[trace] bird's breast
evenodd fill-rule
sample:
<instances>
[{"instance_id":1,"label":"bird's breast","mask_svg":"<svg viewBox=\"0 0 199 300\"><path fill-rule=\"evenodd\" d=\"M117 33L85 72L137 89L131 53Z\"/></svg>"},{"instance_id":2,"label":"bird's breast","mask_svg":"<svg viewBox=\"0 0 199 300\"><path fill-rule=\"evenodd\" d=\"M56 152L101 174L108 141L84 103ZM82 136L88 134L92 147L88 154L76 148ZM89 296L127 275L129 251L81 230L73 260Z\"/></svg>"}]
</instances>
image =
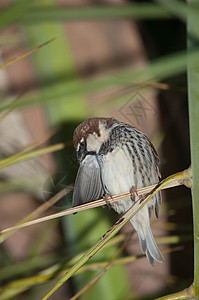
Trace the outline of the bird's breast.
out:
<instances>
[{"instance_id":1,"label":"bird's breast","mask_svg":"<svg viewBox=\"0 0 199 300\"><path fill-rule=\"evenodd\" d=\"M125 192L129 191L129 190L135 183L134 172L132 160L126 148L124 147L120 147L122 148L117 148L103 156L103 157L100 164L101 164L102 181L107 190L108 194L114 195Z\"/></svg>"}]
</instances>

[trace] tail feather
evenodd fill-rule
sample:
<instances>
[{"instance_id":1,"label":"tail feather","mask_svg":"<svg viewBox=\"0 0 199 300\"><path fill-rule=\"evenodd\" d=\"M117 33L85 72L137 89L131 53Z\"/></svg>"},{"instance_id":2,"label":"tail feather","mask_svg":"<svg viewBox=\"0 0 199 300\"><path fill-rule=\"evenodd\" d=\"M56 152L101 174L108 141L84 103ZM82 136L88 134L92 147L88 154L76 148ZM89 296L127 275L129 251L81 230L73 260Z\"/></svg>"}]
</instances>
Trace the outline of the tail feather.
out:
<instances>
[{"instance_id":1,"label":"tail feather","mask_svg":"<svg viewBox=\"0 0 199 300\"><path fill-rule=\"evenodd\" d=\"M147 249L146 254L147 258L150 264L153 266L155 265L155 260L151 255L149 251Z\"/></svg>"},{"instance_id":2,"label":"tail feather","mask_svg":"<svg viewBox=\"0 0 199 300\"><path fill-rule=\"evenodd\" d=\"M140 235L137 236L139 236L141 251L142 249L142 253L146 253L147 249L147 244L145 239L142 239Z\"/></svg>"},{"instance_id":3,"label":"tail feather","mask_svg":"<svg viewBox=\"0 0 199 300\"><path fill-rule=\"evenodd\" d=\"M155 205L155 212L156 218L159 218L159 202L158 204L156 200Z\"/></svg>"},{"instance_id":4,"label":"tail feather","mask_svg":"<svg viewBox=\"0 0 199 300\"><path fill-rule=\"evenodd\" d=\"M159 250L152 233L149 223L142 223L138 222L138 217L136 221L134 218L130 220L132 224L136 230L137 231L140 243L140 248L141 246L142 253L146 254L148 260L151 265L154 266L155 262L156 261L162 263L164 260Z\"/></svg>"},{"instance_id":5,"label":"tail feather","mask_svg":"<svg viewBox=\"0 0 199 300\"><path fill-rule=\"evenodd\" d=\"M146 237L147 250L154 259L159 262L163 262L164 260L161 254L155 241L150 227L148 229L148 235Z\"/></svg>"},{"instance_id":6,"label":"tail feather","mask_svg":"<svg viewBox=\"0 0 199 300\"><path fill-rule=\"evenodd\" d=\"M159 192L157 194L156 192L155 199L155 214L158 219L159 217L159 207L161 204L161 196Z\"/></svg>"}]
</instances>

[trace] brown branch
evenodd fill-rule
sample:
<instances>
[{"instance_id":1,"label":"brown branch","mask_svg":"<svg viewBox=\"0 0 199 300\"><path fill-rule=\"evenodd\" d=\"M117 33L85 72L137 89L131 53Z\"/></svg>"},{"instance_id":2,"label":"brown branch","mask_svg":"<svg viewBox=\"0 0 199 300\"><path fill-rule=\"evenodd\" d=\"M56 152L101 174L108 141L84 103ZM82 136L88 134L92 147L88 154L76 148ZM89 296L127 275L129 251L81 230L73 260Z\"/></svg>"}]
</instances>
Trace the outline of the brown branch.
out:
<instances>
[{"instance_id":1,"label":"brown branch","mask_svg":"<svg viewBox=\"0 0 199 300\"><path fill-rule=\"evenodd\" d=\"M17 226L10 227L0 231L0 234L3 234L12 230L16 228L16 229L20 229L26 227L43 222L57 218L82 211L93 208L106 205L108 203L103 199L99 199L101 200L97 200L87 203L83 204L77 207L72 208L47 216L43 217L17 225ZM128 192L117 195L108 198L108 202L111 204L113 202L115 202L126 199L130 197L130 194L131 193ZM138 189L137 190L137 194L140 196L151 192L156 186L156 184ZM181 185L184 183L182 182L178 182L180 181L176 180L163 187L162 189L165 189ZM64 192L62 192L66 189L63 189L60 193L62 198L64 194ZM48 205L49 202L51 202L51 198L46 204ZM48 206L50 207L52 204ZM58 198L57 201L59 200Z\"/></svg>"}]
</instances>

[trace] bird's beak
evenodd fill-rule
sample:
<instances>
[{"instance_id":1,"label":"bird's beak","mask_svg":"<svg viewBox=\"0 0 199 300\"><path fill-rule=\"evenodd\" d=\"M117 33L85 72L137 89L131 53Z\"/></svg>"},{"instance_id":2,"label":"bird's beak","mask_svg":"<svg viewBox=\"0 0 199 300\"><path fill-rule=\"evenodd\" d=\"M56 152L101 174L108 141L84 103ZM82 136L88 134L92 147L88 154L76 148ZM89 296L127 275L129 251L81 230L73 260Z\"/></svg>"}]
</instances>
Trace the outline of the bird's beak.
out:
<instances>
[{"instance_id":1,"label":"bird's beak","mask_svg":"<svg viewBox=\"0 0 199 300\"><path fill-rule=\"evenodd\" d=\"M80 163L82 162L86 155L85 151L80 151L78 152L77 153L77 158Z\"/></svg>"}]
</instances>

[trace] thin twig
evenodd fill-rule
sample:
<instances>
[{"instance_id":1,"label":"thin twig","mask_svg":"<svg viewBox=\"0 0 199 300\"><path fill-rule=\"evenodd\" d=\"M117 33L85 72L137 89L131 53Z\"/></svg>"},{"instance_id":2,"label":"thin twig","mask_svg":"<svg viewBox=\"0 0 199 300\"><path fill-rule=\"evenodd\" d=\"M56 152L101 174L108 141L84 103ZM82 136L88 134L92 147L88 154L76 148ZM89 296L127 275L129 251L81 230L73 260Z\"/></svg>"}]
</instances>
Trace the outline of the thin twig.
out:
<instances>
[{"instance_id":1,"label":"thin twig","mask_svg":"<svg viewBox=\"0 0 199 300\"><path fill-rule=\"evenodd\" d=\"M55 38L52 38L47 41L26 52L12 59L11 59L4 64L2 65L0 65L0 69L2 69L9 66L10 65L22 59L38 50L43 47L55 40Z\"/></svg>"},{"instance_id":2,"label":"thin twig","mask_svg":"<svg viewBox=\"0 0 199 300\"><path fill-rule=\"evenodd\" d=\"M3 235L11 231L15 232L16 230L36 224L64 216L76 213L85 210L97 207L106 205L108 201L103 199L92 201L93 202L86 203L77 207L71 208L58 213L43 217L32 220L34 216L38 215L40 207L35 211L28 216L28 220L25 218L15 226L7 228L1 231L0 232L0 243L5 239ZM152 192L156 187L161 185L161 190L169 188L178 186L184 184L188 187L191 187L191 180L192 176L191 167L181 172L177 173L166 178L167 184L162 184L166 180L162 180L159 184L156 184L138 189L137 192L139 196L148 194ZM44 206L46 211L48 204L50 208L53 204L54 199L56 199L56 202L69 192L67 188L62 190L45 203ZM109 203L115 202L129 198L131 194L128 192L117 195L108 198ZM45 210L41 209L40 214ZM183 175L183 179L179 179L180 176L182 178ZM172 181L167 179L172 178ZM189 182L189 184L186 183Z\"/></svg>"},{"instance_id":3,"label":"thin twig","mask_svg":"<svg viewBox=\"0 0 199 300\"><path fill-rule=\"evenodd\" d=\"M77 207L71 208L51 215L43 217L30 221L17 225L17 229L19 229L33 225L64 216L72 214L89 209L98 207L106 205L108 203L103 199L99 199L101 200L97 200L87 203L86 203ZM110 204L119 200L123 200L129 198L130 194L129 192L125 193L124 193L117 195L108 198L108 201ZM153 190L154 187L155 189L156 184L142 188L138 189L137 192L139 196L146 194ZM165 189L181 185L183 184L177 181L176 182L172 182L166 186L165 186L161 189ZM13 226L0 231L0 234L2 234L10 231L16 228L16 226ZM64 193L62 195L61 191L61 196L57 201L62 198ZM51 199L46 202L46 206L51 200ZM49 203L49 207L52 206ZM65 190L63 188L62 192Z\"/></svg>"},{"instance_id":4,"label":"thin twig","mask_svg":"<svg viewBox=\"0 0 199 300\"><path fill-rule=\"evenodd\" d=\"M63 197L67 194L67 190L65 189L62 190L51 198L48 202L46 202L40 206L35 210L23 219L16 225L6 230L4 230L1 232L0 233L0 242L2 242L7 238L14 233L19 229L23 227L23 225L29 223L29 220L31 220L45 212L48 208L52 206Z\"/></svg>"}]
</instances>

